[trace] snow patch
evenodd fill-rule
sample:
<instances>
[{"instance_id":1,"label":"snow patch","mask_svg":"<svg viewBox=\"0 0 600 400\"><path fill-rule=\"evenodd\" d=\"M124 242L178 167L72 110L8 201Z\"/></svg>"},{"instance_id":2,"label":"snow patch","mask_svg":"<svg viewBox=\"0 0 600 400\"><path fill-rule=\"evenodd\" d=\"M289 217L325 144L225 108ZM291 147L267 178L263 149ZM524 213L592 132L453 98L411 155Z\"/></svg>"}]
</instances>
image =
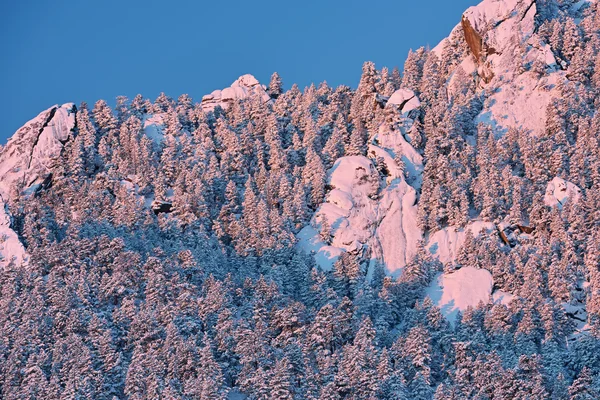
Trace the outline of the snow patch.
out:
<instances>
[{"instance_id":1,"label":"snow patch","mask_svg":"<svg viewBox=\"0 0 600 400\"><path fill-rule=\"evenodd\" d=\"M331 271L334 264L344 251L339 248L325 244L321 239L317 231L311 226L306 226L297 234L298 242L297 247L305 253L308 254L313 254L316 263L323 271Z\"/></svg>"},{"instance_id":2,"label":"snow patch","mask_svg":"<svg viewBox=\"0 0 600 400\"><path fill-rule=\"evenodd\" d=\"M490 300L493 284L493 280L489 271L482 269L478 269L471 267L464 267L452 273L445 273L439 274L429 287L426 289L426 293L441 310L442 314L451 322L454 323L459 311L463 312L469 307L477 307L480 302L487 304Z\"/></svg>"},{"instance_id":3,"label":"snow patch","mask_svg":"<svg viewBox=\"0 0 600 400\"><path fill-rule=\"evenodd\" d=\"M144 134L158 144L162 143L164 136L163 132L164 126L163 114L155 114L153 115L145 115L143 122L143 130Z\"/></svg>"},{"instance_id":4,"label":"snow patch","mask_svg":"<svg viewBox=\"0 0 600 400\"><path fill-rule=\"evenodd\" d=\"M564 78L562 73L553 73L546 77L540 79L532 72L527 72L514 78L511 82L507 82L495 90L493 94L489 96L482 112L475 122L481 122L490 125L497 133L501 133L512 127L524 130L535 135L541 134L545 128L547 106L557 94L557 83Z\"/></svg>"},{"instance_id":5,"label":"snow patch","mask_svg":"<svg viewBox=\"0 0 600 400\"><path fill-rule=\"evenodd\" d=\"M492 299L493 303L498 304L502 304L508 306L512 301L515 297L515 296L507 292L505 292L501 290L496 290L492 295Z\"/></svg>"}]
</instances>

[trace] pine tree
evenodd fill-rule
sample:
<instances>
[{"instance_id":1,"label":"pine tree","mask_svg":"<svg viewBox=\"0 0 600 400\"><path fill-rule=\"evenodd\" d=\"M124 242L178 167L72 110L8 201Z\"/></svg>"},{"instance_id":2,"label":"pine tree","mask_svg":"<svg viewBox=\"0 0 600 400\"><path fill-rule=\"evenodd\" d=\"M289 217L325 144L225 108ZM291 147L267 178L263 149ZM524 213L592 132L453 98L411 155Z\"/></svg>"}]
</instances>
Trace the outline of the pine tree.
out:
<instances>
[{"instance_id":1,"label":"pine tree","mask_svg":"<svg viewBox=\"0 0 600 400\"><path fill-rule=\"evenodd\" d=\"M599 395L594 388L592 375L590 370L586 365L579 373L577 377L569 388L569 393L570 399L575 400L579 400L596 399Z\"/></svg>"},{"instance_id":2,"label":"pine tree","mask_svg":"<svg viewBox=\"0 0 600 400\"><path fill-rule=\"evenodd\" d=\"M293 393L291 364L285 356L284 358L277 360L273 369L273 375L269 383L270 388L269 393L270 398L277 399L294 399Z\"/></svg>"},{"instance_id":3,"label":"pine tree","mask_svg":"<svg viewBox=\"0 0 600 400\"><path fill-rule=\"evenodd\" d=\"M415 51L410 50L404 65L404 69L402 83L402 87L409 89L418 94L421 80L423 74L424 58L426 54L426 50L422 47Z\"/></svg>"},{"instance_id":4,"label":"pine tree","mask_svg":"<svg viewBox=\"0 0 600 400\"><path fill-rule=\"evenodd\" d=\"M306 165L302 173L302 180L305 186L309 188L310 192L309 199L309 205L312 209L316 209L324 199L326 176L325 169L321 158L315 150L309 147L306 158Z\"/></svg>"},{"instance_id":5,"label":"pine tree","mask_svg":"<svg viewBox=\"0 0 600 400\"><path fill-rule=\"evenodd\" d=\"M377 92L378 76L377 71L373 62L368 61L363 64L361 78L357 89L352 99L350 114L350 118L355 127L360 125L364 126L368 126L375 117L374 113L375 97Z\"/></svg>"},{"instance_id":6,"label":"pine tree","mask_svg":"<svg viewBox=\"0 0 600 400\"><path fill-rule=\"evenodd\" d=\"M283 92L283 84L281 79L278 73L274 72L271 77L270 82L268 86L268 93L272 98L277 99Z\"/></svg>"},{"instance_id":7,"label":"pine tree","mask_svg":"<svg viewBox=\"0 0 600 400\"><path fill-rule=\"evenodd\" d=\"M359 125L354 126L351 134L350 135L350 140L349 144L346 149L346 155L366 155L367 132L362 124L357 124Z\"/></svg>"},{"instance_id":8,"label":"pine tree","mask_svg":"<svg viewBox=\"0 0 600 400\"><path fill-rule=\"evenodd\" d=\"M212 345L206 334L203 342L203 346L200 352L199 362L200 370L197 377L197 380L194 384L194 394L196 398L205 400L222 399L226 398L226 393L223 387L224 382L220 366L215 360L213 354Z\"/></svg>"}]
</instances>

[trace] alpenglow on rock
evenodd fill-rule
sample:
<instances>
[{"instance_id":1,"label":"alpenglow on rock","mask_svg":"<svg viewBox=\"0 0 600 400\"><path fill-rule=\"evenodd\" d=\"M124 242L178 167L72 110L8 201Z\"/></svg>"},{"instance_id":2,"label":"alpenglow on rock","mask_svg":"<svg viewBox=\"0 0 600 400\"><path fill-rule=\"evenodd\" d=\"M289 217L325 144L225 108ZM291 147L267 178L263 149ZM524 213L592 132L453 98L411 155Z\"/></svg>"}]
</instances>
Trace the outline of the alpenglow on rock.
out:
<instances>
[{"instance_id":1,"label":"alpenglow on rock","mask_svg":"<svg viewBox=\"0 0 600 400\"><path fill-rule=\"evenodd\" d=\"M9 196L16 185L20 190L25 190L35 185L40 185L50 177L63 148L64 144L68 141L75 126L75 119L77 110L73 103L68 103L61 106L56 105L42 112L35 118L28 122L11 137L0 153L0 195Z\"/></svg>"},{"instance_id":2,"label":"alpenglow on rock","mask_svg":"<svg viewBox=\"0 0 600 400\"><path fill-rule=\"evenodd\" d=\"M227 109L233 101L250 97L252 95L257 96L261 101L266 102L272 100L266 91L266 87L260 83L253 75L247 74L240 77L232 83L230 87L220 90L216 90L207 95L203 96L201 104L204 111L211 111L217 106Z\"/></svg>"}]
</instances>

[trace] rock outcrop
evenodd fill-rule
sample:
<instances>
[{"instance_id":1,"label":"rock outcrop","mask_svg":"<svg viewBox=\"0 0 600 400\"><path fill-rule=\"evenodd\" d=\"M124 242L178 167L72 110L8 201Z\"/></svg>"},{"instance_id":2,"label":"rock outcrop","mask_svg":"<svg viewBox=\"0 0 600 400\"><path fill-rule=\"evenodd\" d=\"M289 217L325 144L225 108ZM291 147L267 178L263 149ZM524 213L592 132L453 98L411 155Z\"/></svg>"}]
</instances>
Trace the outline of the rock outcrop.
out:
<instances>
[{"instance_id":1,"label":"rock outcrop","mask_svg":"<svg viewBox=\"0 0 600 400\"><path fill-rule=\"evenodd\" d=\"M544 203L548 206L562 208L570 198L573 202L578 202L581 196L581 189L574 184L559 177L555 177L548 183L544 199Z\"/></svg>"},{"instance_id":2,"label":"rock outcrop","mask_svg":"<svg viewBox=\"0 0 600 400\"><path fill-rule=\"evenodd\" d=\"M217 106L227 109L231 104L235 100L247 98L253 95L258 97L264 102L271 101L271 97L268 94L265 86L260 84L258 80L253 76L249 74L245 74L234 81L230 87L220 90L216 90L207 95L203 96L201 104L204 111L211 111Z\"/></svg>"},{"instance_id":3,"label":"rock outcrop","mask_svg":"<svg viewBox=\"0 0 600 400\"><path fill-rule=\"evenodd\" d=\"M42 112L38 116L27 123L16 132L9 140L0 153L0 193L8 199L14 190L25 190L34 186L43 184L51 175L65 144L69 140L76 124L76 108L71 102L60 106L56 105Z\"/></svg>"},{"instance_id":4,"label":"rock outcrop","mask_svg":"<svg viewBox=\"0 0 600 400\"><path fill-rule=\"evenodd\" d=\"M326 201L316 211L310 225L301 230L298 235L299 247L307 253L314 252L316 262L324 269L329 269L342 253L347 252L363 256L372 265L377 262L384 266L387 273L397 276L416 254L419 242L422 238L422 232L417 223L417 188L420 187L423 168L422 156L411 145L406 137L414 122L411 116L421 106L418 97L410 90L400 89L384 101L388 118L371 138L368 147L367 156L349 156L338 159L328 174L328 187L332 189L327 195ZM383 162L386 172L385 180L381 178L375 167L375 162ZM324 242L319 232L329 227L330 240ZM402 160L401 167L396 159Z\"/></svg>"}]
</instances>

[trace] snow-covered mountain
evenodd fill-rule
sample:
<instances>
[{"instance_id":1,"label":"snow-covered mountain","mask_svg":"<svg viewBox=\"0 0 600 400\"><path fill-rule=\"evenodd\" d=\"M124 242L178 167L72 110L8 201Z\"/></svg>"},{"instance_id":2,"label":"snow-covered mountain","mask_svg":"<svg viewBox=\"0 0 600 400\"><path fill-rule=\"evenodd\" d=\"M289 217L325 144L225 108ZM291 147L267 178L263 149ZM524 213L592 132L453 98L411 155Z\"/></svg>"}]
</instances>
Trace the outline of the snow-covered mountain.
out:
<instances>
[{"instance_id":1,"label":"snow-covered mountain","mask_svg":"<svg viewBox=\"0 0 600 400\"><path fill-rule=\"evenodd\" d=\"M13 386L44 385L25 382L23 370L51 383L53 394L81 390L94 399L104 391L115 397L146 398L165 390L174 398L223 398L228 389L256 398L424 398L502 398L562 398L561 390L576 394L598 380L597 333L600 329L600 157L598 99L600 92L600 19L595 1L486 0L466 10L448 37L431 50L422 48L408 54L403 74L366 62L358 88L319 86L284 91L276 72L267 87L248 74L194 103L188 95L119 101L114 111L102 100L91 109L71 104L51 107L20 128L0 151L0 326L10 341L0 342L0 361L18 357L18 369L0 367L0 398L24 398ZM56 361L64 331L79 353L65 358L91 359L85 384ZM16 333L22 325L54 359L32 351L15 355ZM508 381L512 385L488 387L477 381L485 375L484 381ZM15 298L22 302L15 313L2 313ZM27 313L31 309L46 316L39 321ZM110 389L96 378L101 375L111 382Z\"/></svg>"},{"instance_id":2,"label":"snow-covered mountain","mask_svg":"<svg viewBox=\"0 0 600 400\"><path fill-rule=\"evenodd\" d=\"M404 137L410 129L412 121L403 114L402 126L390 131L388 124L382 124L377 134L371 137L367 154L371 161L347 157L338 160L330 173L328 184L335 189L328 194L328 199L315 213L312 223L299 233L300 245L305 251L315 251L317 263L328 270L343 251L357 252L369 249L370 257L382 263L389 274L398 274L415 255L418 243L424 236L416 221L417 196L414 191L420 189L422 158ZM502 136L510 128L516 128L530 135L540 135L546 128L547 108L551 101L561 95L557 88L558 83L567 81L566 62L557 60L550 46L536 30L537 5L535 0L487 0L466 10L450 37L460 35L470 49L456 64L454 71L449 71L448 90L452 89L453 80L458 72L476 75L483 106L475 121L489 126L496 136ZM506 226L476 220L465 227L449 227L425 235L426 247L430 253L444 263L454 262L468 229L476 236L482 231L503 240L498 233ZM393 172L376 200L369 199L365 178L375 166L375 158L382 156L389 170ZM549 182L544 202L549 206L560 206L572 192L577 199L580 190L575 184L556 177ZM400 89L391 96L389 105L393 103L401 105L400 113L406 113L420 107L417 96L411 90ZM475 307L481 301L491 301L493 284L480 283L488 289L487 297L475 296L470 300L457 301L457 307L463 312L468 306ZM412 187L401 174L395 173L394 155L400 153L413 178ZM324 217L328 220L327 225L332 228L332 245L322 243L317 229ZM432 51L442 58L444 46L450 46L449 39L444 39ZM469 286L470 276L465 275L465 284L461 285L457 274L458 286ZM574 11L584 6L585 1L570 6ZM531 65L540 70L523 70L523 65ZM452 272L442 279L454 279ZM358 210L354 208L354 203L361 204Z\"/></svg>"},{"instance_id":3,"label":"snow-covered mountain","mask_svg":"<svg viewBox=\"0 0 600 400\"><path fill-rule=\"evenodd\" d=\"M387 118L375 132L369 133L367 156L349 156L338 159L328 173L327 183L331 190L327 193L325 202L317 208L309 224L298 233L298 247L308 253L314 252L317 265L328 271L344 251L370 259L371 268L377 263L383 265L387 273L397 277L416 254L421 239L429 253L445 264L454 262L468 229L476 236L482 231L493 235L500 228L491 222L474 221L465 227L451 226L435 232L423 232L417 223L418 193L422 185L423 155L410 144L414 113L421 105L417 95L409 89L402 88L381 99ZM448 73L447 91L452 91L455 77L460 74L475 75L483 106L475 121L490 126L496 136L501 136L510 128L517 128L535 136L545 129L547 105L559 94L556 85L567 80L567 64L557 56L539 33L537 4L535 0L486 0L476 6L470 7L448 37L432 50L438 57L443 58L445 47L450 47L457 36L468 44L468 50ZM0 157L0 188L4 197L16 197L16 191L30 194L51 183L53 170L66 142L71 139L76 126L77 107L70 103L46 110L20 128L3 148ZM204 95L200 104L201 111L209 112L218 106L226 110L234 102L254 97L265 103L273 102L267 91L251 74L240 76L230 87ZM573 191L578 198L580 189L572 183L557 177L549 182L544 202L549 206L562 205ZM144 119L144 134L161 143L165 126L163 112L147 114ZM382 158L389 173L381 188L369 180L375 171L377 158ZM329 243L324 243L319 232L325 224L332 231ZM586 7L583 0L570 6L572 13ZM466 306L476 306L480 298L471 302L461 302L463 311ZM403 160L402 168L394 161L397 154ZM27 259L24 255L17 255L16 260ZM524 71L524 64L535 67ZM10 258L9 249L3 258Z\"/></svg>"}]
</instances>

